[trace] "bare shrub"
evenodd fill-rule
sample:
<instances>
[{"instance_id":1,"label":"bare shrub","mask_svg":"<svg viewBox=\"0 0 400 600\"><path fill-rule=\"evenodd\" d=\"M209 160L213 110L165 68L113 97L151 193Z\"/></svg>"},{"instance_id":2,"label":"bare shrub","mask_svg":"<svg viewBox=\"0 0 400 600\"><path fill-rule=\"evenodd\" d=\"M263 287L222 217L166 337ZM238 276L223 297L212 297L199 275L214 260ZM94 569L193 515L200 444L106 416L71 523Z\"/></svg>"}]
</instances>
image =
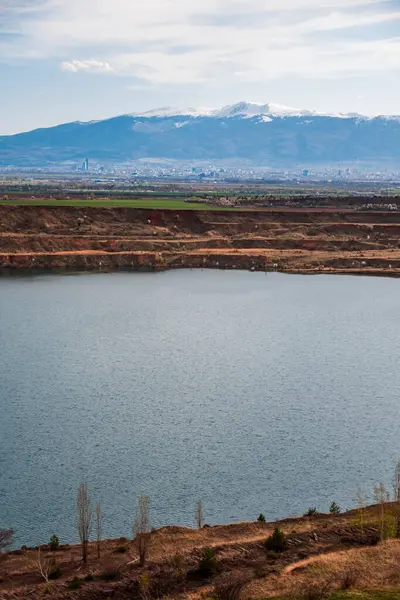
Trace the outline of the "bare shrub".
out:
<instances>
[{"instance_id":1,"label":"bare shrub","mask_svg":"<svg viewBox=\"0 0 400 600\"><path fill-rule=\"evenodd\" d=\"M139 590L139 594L142 600L151 600L150 579L150 575L146 572L139 577L138 582Z\"/></svg>"},{"instance_id":2,"label":"bare shrub","mask_svg":"<svg viewBox=\"0 0 400 600\"><path fill-rule=\"evenodd\" d=\"M195 512L195 521L198 528L200 529L203 527L204 521L204 511L202 502L201 500L197 502Z\"/></svg>"},{"instance_id":3,"label":"bare shrub","mask_svg":"<svg viewBox=\"0 0 400 600\"><path fill-rule=\"evenodd\" d=\"M359 528L360 534L362 539L364 537L365 517L365 511L367 503L366 497L364 492L360 486L357 490L357 506L356 521Z\"/></svg>"},{"instance_id":4,"label":"bare shrub","mask_svg":"<svg viewBox=\"0 0 400 600\"><path fill-rule=\"evenodd\" d=\"M320 579L316 580L309 580L296 584L289 594L288 598L291 600L324 600L330 597L333 587L331 578L324 580Z\"/></svg>"},{"instance_id":5,"label":"bare shrub","mask_svg":"<svg viewBox=\"0 0 400 600\"><path fill-rule=\"evenodd\" d=\"M139 596L144 600L167 598L174 598L186 591L187 583L185 570L176 569L172 564L165 564L150 573L144 572L139 578L137 582Z\"/></svg>"},{"instance_id":6,"label":"bare shrub","mask_svg":"<svg viewBox=\"0 0 400 600\"><path fill-rule=\"evenodd\" d=\"M395 502L400 502L400 459L396 464L394 478L394 498Z\"/></svg>"},{"instance_id":7,"label":"bare shrub","mask_svg":"<svg viewBox=\"0 0 400 600\"><path fill-rule=\"evenodd\" d=\"M11 546L13 542L14 530L10 529L0 529L0 553L7 548Z\"/></svg>"},{"instance_id":8,"label":"bare shrub","mask_svg":"<svg viewBox=\"0 0 400 600\"><path fill-rule=\"evenodd\" d=\"M395 527L396 529L395 536L400 539L400 459L396 465L395 469L394 480L394 501L397 503L395 519L396 520Z\"/></svg>"},{"instance_id":9,"label":"bare shrub","mask_svg":"<svg viewBox=\"0 0 400 600\"><path fill-rule=\"evenodd\" d=\"M374 486L373 491L374 500L376 504L379 504L380 508L380 537L382 541L388 537L385 510L385 505L390 501L390 495L385 486L382 482Z\"/></svg>"},{"instance_id":10,"label":"bare shrub","mask_svg":"<svg viewBox=\"0 0 400 600\"><path fill-rule=\"evenodd\" d=\"M356 565L351 563L347 563L343 570L340 574L340 589L345 590L354 588L359 580L360 576L360 572Z\"/></svg>"},{"instance_id":11,"label":"bare shrub","mask_svg":"<svg viewBox=\"0 0 400 600\"><path fill-rule=\"evenodd\" d=\"M240 600L241 595L245 587L251 580L250 576L241 572L231 572L220 576L216 581L214 587L214 592L213 596L218 600Z\"/></svg>"},{"instance_id":12,"label":"bare shrub","mask_svg":"<svg viewBox=\"0 0 400 600\"><path fill-rule=\"evenodd\" d=\"M87 483L84 483L79 486L77 496L77 524L79 539L82 546L82 560L85 565L87 562L88 546L92 525L92 505Z\"/></svg>"},{"instance_id":13,"label":"bare shrub","mask_svg":"<svg viewBox=\"0 0 400 600\"><path fill-rule=\"evenodd\" d=\"M50 579L58 578L61 573L59 567L57 567L54 557L50 556L45 556L42 552L39 545L35 565L36 569L44 580L47 585Z\"/></svg>"},{"instance_id":14,"label":"bare shrub","mask_svg":"<svg viewBox=\"0 0 400 600\"><path fill-rule=\"evenodd\" d=\"M150 530L149 507L149 503L150 501L148 496L141 495L138 499L138 512L133 525L133 534L134 542L139 554L140 565L142 566L145 564L148 553L150 542Z\"/></svg>"}]
</instances>

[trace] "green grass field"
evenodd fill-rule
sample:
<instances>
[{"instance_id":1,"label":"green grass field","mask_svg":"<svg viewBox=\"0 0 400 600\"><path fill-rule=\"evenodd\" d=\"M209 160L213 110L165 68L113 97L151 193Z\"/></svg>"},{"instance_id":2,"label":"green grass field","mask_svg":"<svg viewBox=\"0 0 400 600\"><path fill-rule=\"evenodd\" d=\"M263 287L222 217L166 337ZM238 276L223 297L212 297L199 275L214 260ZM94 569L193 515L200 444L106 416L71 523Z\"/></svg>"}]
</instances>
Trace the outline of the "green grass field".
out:
<instances>
[{"instance_id":1,"label":"green grass field","mask_svg":"<svg viewBox=\"0 0 400 600\"><path fill-rule=\"evenodd\" d=\"M106 199L97 198L95 199L74 199L68 200L34 199L36 200L17 198L9 198L7 199L0 199L0 205L44 206L63 206L86 207L118 207L148 209L183 210L232 210L228 208L215 206L204 203L194 203L186 202L182 199L150 198L124 199L120 198Z\"/></svg>"}]
</instances>

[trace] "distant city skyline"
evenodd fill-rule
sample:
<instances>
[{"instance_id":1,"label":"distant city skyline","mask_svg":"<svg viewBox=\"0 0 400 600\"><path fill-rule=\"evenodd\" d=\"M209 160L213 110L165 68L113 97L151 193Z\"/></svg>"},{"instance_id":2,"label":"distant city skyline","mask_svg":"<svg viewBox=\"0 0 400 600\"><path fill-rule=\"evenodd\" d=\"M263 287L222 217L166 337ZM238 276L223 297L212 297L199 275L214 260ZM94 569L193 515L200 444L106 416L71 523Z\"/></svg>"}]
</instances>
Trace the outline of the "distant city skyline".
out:
<instances>
[{"instance_id":1,"label":"distant city skyline","mask_svg":"<svg viewBox=\"0 0 400 600\"><path fill-rule=\"evenodd\" d=\"M244 100L262 103L272 102L326 113L355 112L366 115L400 114L400 0L280 0L279 5L271 0L204 0L200 3L189 0L148 0L139 7L129 0L2 0L0 8L0 80L3 84L0 99L0 134L9 134L74 121L96 120L129 113L139 113L162 106L201 106L218 107Z\"/></svg>"}]
</instances>

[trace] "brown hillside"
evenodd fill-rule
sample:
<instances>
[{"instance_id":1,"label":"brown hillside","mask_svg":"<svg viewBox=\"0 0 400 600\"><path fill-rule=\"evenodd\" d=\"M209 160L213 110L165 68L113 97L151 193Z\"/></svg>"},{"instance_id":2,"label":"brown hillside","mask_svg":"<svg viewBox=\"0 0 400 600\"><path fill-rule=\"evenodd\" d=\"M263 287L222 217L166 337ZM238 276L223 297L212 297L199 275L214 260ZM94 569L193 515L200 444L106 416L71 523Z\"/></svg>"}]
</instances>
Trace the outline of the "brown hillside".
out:
<instances>
[{"instance_id":1,"label":"brown hillside","mask_svg":"<svg viewBox=\"0 0 400 600\"><path fill-rule=\"evenodd\" d=\"M89 270L192 268L222 268L314 273L356 273L398 276L400 272L400 215L396 212L317 210L209 211L146 210L129 208L3 206L0 209L0 269L4 272L10 270L51 268L56 269Z\"/></svg>"}]
</instances>

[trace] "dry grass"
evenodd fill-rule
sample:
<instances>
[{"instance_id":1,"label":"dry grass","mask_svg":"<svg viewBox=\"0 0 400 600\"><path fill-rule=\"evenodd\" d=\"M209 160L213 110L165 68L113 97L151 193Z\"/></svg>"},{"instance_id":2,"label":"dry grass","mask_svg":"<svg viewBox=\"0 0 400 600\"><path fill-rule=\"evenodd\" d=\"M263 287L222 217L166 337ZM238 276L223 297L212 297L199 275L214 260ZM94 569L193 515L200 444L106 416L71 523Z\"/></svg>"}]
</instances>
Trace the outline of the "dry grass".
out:
<instances>
[{"instance_id":1,"label":"dry grass","mask_svg":"<svg viewBox=\"0 0 400 600\"><path fill-rule=\"evenodd\" d=\"M145 592L153 596L183 594L180 598L200 599L207 593L229 600L252 598L290 597L296 600L320 600L316 590L332 589L339 590L400 588L400 543L394 540L374 547L368 546L355 547L359 540L359 533L355 523L355 512L341 515L319 515L313 518L286 519L278 523L240 523L226 526L206 527L199 530L182 527L166 527L151 533L151 543L148 562L143 570L139 565L139 558L133 544L125 538L101 541L101 558L97 559L96 541L89 545L88 566L82 566L80 547L76 546L62 546L59 551L53 553L44 549L44 556L54 556L61 570L61 577L52 585L51 600L64 600L67 583L77 577L82 580L90 573L95 580L84 582L76 597L92 600L91 591L96 591L94 598L101 600L108 598L118 589L118 600L125 600L138 583L144 571L151 577ZM26 549L10 554L0 562L0 599L11 592L18 600L29 597L33 600L43 595L43 583L40 576L32 566L32 559L38 551ZM263 543L277 524L288 535L288 550L280 555L267 556ZM205 547L214 549L218 575L206 578L198 576L198 567L202 552ZM376 520L375 509L367 509L366 514L366 535L377 530L370 526ZM102 580L100 574L112 571L121 574L118 580ZM117 552L122 545L127 552ZM351 549L343 550L344 544ZM25 588L34 592L28 594Z\"/></svg>"},{"instance_id":2,"label":"dry grass","mask_svg":"<svg viewBox=\"0 0 400 600\"><path fill-rule=\"evenodd\" d=\"M258 580L251 583L247 590L247 596L253 598L270 598L278 596L296 599L312 600L325 597L317 594L318 589L325 592L334 590L363 589L391 589L400 586L400 541L389 541L375 547L359 548L317 556L290 565L290 569L284 569L281 574L266 580Z\"/></svg>"}]
</instances>

